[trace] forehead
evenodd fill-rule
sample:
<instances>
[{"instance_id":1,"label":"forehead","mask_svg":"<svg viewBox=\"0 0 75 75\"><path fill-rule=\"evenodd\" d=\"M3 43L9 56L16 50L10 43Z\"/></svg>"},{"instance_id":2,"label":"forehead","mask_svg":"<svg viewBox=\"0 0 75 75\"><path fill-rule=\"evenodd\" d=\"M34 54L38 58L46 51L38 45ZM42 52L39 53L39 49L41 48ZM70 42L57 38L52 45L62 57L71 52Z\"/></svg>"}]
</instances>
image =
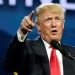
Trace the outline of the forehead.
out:
<instances>
[{"instance_id":1,"label":"forehead","mask_svg":"<svg viewBox=\"0 0 75 75\"><path fill-rule=\"evenodd\" d=\"M61 17L61 12L57 11L46 11L41 14L43 17L57 17L55 16Z\"/></svg>"}]
</instances>

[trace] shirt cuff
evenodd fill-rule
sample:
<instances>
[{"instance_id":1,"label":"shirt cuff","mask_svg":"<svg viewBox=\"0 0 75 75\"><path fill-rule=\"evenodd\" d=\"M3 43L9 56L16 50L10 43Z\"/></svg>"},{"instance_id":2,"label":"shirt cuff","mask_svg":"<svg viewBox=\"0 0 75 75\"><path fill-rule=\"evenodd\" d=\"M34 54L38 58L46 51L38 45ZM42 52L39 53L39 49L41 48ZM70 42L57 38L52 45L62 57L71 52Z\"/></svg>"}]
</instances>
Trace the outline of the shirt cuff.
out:
<instances>
[{"instance_id":1,"label":"shirt cuff","mask_svg":"<svg viewBox=\"0 0 75 75\"><path fill-rule=\"evenodd\" d=\"M19 31L17 31L17 35L18 39L20 42L24 42L24 41L26 38L28 33L23 36L20 35Z\"/></svg>"}]
</instances>

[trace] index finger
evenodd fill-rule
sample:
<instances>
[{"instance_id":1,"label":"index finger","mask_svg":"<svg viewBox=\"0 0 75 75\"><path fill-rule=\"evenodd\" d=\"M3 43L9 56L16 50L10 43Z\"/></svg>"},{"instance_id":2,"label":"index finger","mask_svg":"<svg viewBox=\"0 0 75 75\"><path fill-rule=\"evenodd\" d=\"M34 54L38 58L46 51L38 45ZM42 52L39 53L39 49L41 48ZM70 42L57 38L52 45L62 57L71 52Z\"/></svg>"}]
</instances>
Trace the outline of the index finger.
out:
<instances>
[{"instance_id":1,"label":"index finger","mask_svg":"<svg viewBox=\"0 0 75 75\"><path fill-rule=\"evenodd\" d=\"M31 21L34 14L34 11L32 11L29 15Z\"/></svg>"}]
</instances>

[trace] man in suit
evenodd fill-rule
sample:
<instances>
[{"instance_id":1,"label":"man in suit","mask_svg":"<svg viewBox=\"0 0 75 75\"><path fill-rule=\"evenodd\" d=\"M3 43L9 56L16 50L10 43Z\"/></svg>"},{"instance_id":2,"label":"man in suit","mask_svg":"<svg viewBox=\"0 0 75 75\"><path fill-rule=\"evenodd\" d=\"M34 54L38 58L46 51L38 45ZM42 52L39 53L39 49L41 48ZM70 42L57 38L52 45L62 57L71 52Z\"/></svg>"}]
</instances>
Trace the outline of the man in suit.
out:
<instances>
[{"instance_id":1,"label":"man in suit","mask_svg":"<svg viewBox=\"0 0 75 75\"><path fill-rule=\"evenodd\" d=\"M62 34L63 32L65 19L64 21L65 13L66 10L60 5L55 3L48 3L40 5L39 5L36 9L36 15L35 24L32 19L34 14L34 11L33 11L27 16L25 16L21 23L21 24L18 30L16 35L14 37L9 46L7 50L6 57L5 57L3 65L4 65L4 69L5 69L12 72L18 72L19 75L58 75L57 72L58 74L57 70L59 69L56 69L55 73L53 69L54 74L53 72L52 74L51 62L50 64L51 58L52 48L50 44L51 41L54 40L58 41L61 45L64 51L65 49L67 53L68 52L74 55L75 55L75 47L70 47L72 46L66 45L61 43ZM58 50L56 50L55 49L56 53L58 60L59 66L58 64L60 72L59 75L75 75L75 61L72 60L61 54L62 53ZM31 40L32 39L27 39L28 32L32 32L32 27L33 29L34 25L36 25L38 31L40 35L40 36L35 39ZM52 61L53 65L54 67L54 64Z\"/></svg>"}]
</instances>

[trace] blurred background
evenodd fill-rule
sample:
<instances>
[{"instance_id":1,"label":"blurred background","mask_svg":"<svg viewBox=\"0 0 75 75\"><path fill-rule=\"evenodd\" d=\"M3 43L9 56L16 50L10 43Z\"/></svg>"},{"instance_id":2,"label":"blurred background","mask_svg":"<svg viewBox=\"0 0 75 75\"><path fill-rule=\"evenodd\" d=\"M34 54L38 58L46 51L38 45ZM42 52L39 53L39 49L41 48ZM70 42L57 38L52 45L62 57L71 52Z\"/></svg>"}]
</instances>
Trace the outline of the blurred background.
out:
<instances>
[{"instance_id":1,"label":"blurred background","mask_svg":"<svg viewBox=\"0 0 75 75\"><path fill-rule=\"evenodd\" d=\"M5 56L6 50L7 49L10 42L12 38L13 38L17 31L20 25L21 21L24 17L24 16L29 15L29 14L33 9L35 12L35 8L39 5L45 3L58 3L62 5L67 11L65 17L66 15L65 20L65 28L63 33L62 42L66 44L68 44L74 46L75 46L75 0L0 0L0 75L12 75L12 73L4 70L3 67L3 63L2 65ZM33 28L33 32L28 34L28 38L34 39L37 35L38 37L38 33L36 28L37 27ZM35 16L34 14L33 21L35 20Z\"/></svg>"}]
</instances>

